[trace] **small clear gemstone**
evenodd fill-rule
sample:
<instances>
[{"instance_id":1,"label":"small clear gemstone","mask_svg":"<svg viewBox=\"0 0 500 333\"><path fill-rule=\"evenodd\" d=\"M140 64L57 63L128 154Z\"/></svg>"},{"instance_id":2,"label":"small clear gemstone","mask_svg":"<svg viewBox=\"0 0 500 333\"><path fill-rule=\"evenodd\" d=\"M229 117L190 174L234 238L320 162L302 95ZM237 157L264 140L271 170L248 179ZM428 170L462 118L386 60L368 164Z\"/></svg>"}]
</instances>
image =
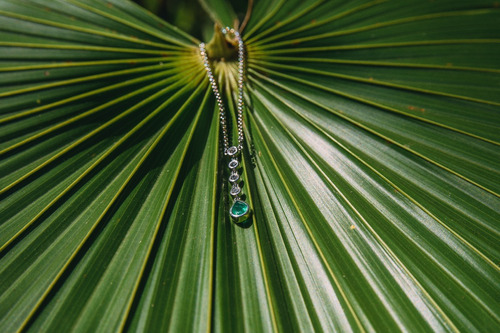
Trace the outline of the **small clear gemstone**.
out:
<instances>
[{"instance_id":1,"label":"small clear gemstone","mask_svg":"<svg viewBox=\"0 0 500 333\"><path fill-rule=\"evenodd\" d=\"M234 159L232 159L229 163L228 165L230 169L236 169L239 165L239 164L238 160Z\"/></svg>"},{"instance_id":2,"label":"small clear gemstone","mask_svg":"<svg viewBox=\"0 0 500 333\"><path fill-rule=\"evenodd\" d=\"M240 176L239 175L237 172L233 172L229 177L229 181L232 183L236 182L238 181Z\"/></svg>"},{"instance_id":3,"label":"small clear gemstone","mask_svg":"<svg viewBox=\"0 0 500 333\"><path fill-rule=\"evenodd\" d=\"M241 188L236 184L234 184L230 191L230 193L232 196L236 196L241 192Z\"/></svg>"},{"instance_id":4,"label":"small clear gemstone","mask_svg":"<svg viewBox=\"0 0 500 333\"><path fill-rule=\"evenodd\" d=\"M229 156L233 156L238 153L238 148L236 146L232 146L227 149L227 153Z\"/></svg>"}]
</instances>

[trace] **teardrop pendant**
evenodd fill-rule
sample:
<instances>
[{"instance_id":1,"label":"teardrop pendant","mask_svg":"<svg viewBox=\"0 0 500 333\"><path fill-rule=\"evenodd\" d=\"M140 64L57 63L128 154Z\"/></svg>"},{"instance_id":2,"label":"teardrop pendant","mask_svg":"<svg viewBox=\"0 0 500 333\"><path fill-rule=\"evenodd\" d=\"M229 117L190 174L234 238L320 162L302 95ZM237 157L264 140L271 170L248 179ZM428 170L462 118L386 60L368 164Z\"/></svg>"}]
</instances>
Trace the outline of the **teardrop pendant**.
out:
<instances>
[{"instance_id":1,"label":"teardrop pendant","mask_svg":"<svg viewBox=\"0 0 500 333\"><path fill-rule=\"evenodd\" d=\"M248 204L246 202L239 199L236 199L230 209L230 215L235 223L240 223L245 221L249 218L250 214L250 208Z\"/></svg>"}]
</instances>

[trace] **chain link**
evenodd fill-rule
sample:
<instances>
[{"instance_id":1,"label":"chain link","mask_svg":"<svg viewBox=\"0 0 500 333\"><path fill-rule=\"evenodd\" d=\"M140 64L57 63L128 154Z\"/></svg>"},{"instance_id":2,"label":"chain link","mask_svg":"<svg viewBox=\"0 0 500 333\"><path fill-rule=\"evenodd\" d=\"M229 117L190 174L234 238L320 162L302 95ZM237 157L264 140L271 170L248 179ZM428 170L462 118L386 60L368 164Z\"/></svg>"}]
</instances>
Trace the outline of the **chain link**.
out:
<instances>
[{"instance_id":1,"label":"chain link","mask_svg":"<svg viewBox=\"0 0 500 333\"><path fill-rule=\"evenodd\" d=\"M237 112L237 129L238 139L237 148L240 152L243 148L244 135L243 130L243 117L244 103L243 98L244 76L244 44L239 32L233 29L227 27L221 30L224 35L230 33L234 35L238 44L238 89ZM224 154L228 156L228 149L230 148L230 144L226 113L226 111L220 94L219 89L210 65L205 43L201 43L199 46L205 69L206 69L211 86L216 99L219 110L219 116L222 132L223 140Z\"/></svg>"}]
</instances>

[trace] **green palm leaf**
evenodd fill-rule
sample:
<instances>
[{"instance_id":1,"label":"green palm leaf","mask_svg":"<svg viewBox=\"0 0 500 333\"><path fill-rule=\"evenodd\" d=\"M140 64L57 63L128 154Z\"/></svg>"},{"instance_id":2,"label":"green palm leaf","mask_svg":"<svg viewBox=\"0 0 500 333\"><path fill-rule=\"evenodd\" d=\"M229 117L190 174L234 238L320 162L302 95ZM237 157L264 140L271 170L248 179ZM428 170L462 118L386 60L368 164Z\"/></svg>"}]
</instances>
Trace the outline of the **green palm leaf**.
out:
<instances>
[{"instance_id":1,"label":"green palm leaf","mask_svg":"<svg viewBox=\"0 0 500 333\"><path fill-rule=\"evenodd\" d=\"M256 1L243 35L248 53L245 122L244 190L253 209L252 221L242 227L229 221L227 189L222 186L224 163L219 152L218 112L197 48L199 41L128 1L120 0L1 0L0 11L0 331L208 331L414 331L494 331L500 328L499 226L500 216L500 10L490 1L277 1ZM208 0L202 2L211 17L228 25L236 16L226 1ZM215 67L230 102L235 63L230 61Z\"/></svg>"}]
</instances>

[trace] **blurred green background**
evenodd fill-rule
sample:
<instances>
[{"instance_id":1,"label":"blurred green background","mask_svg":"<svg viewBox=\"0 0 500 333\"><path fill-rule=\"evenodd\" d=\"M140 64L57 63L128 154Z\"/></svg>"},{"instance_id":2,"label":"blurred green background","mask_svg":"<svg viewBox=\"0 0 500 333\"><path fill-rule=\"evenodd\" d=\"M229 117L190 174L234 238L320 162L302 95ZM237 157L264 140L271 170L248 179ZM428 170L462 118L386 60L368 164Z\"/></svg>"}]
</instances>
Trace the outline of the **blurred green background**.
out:
<instances>
[{"instance_id":1,"label":"blurred green background","mask_svg":"<svg viewBox=\"0 0 500 333\"><path fill-rule=\"evenodd\" d=\"M208 40L212 32L211 28L213 23L209 16L205 12L202 5L199 0L134 0L134 1L168 22L197 38L203 40ZM245 16L247 5L247 1L230 1L241 22Z\"/></svg>"}]
</instances>

